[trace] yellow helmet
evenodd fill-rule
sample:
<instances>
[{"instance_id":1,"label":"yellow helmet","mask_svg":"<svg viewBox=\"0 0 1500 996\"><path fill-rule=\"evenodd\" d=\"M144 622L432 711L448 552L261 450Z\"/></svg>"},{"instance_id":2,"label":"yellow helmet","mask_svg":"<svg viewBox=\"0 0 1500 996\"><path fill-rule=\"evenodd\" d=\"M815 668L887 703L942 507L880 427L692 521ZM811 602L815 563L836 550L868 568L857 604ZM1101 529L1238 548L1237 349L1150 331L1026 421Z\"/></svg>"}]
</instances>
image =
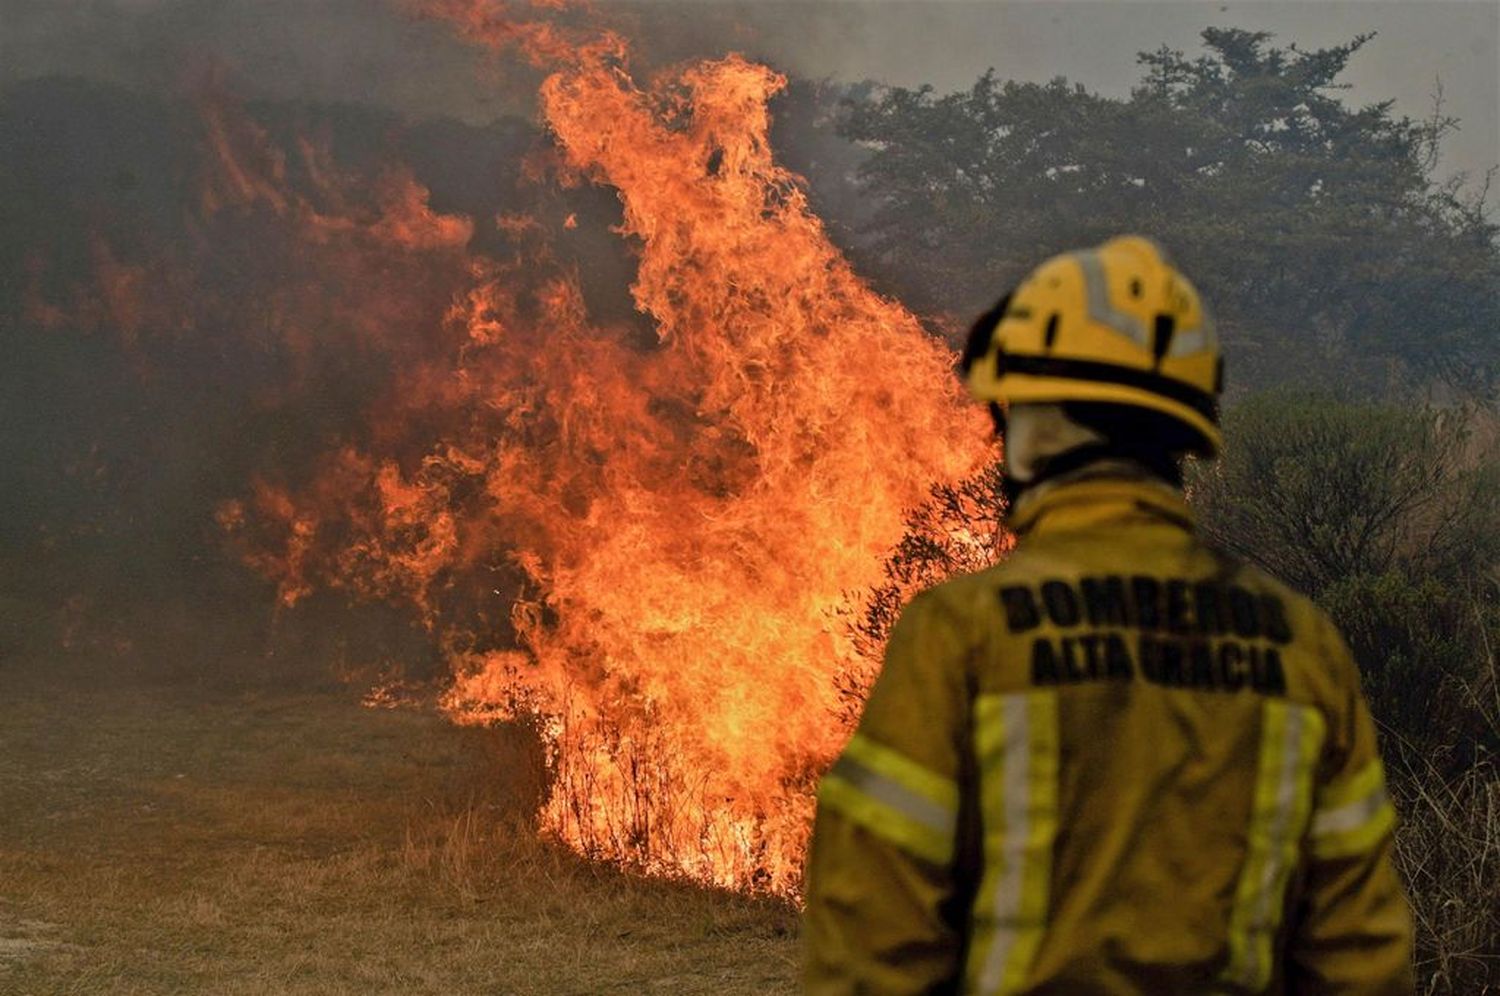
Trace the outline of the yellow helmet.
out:
<instances>
[{"instance_id":1,"label":"yellow helmet","mask_svg":"<svg viewBox=\"0 0 1500 996\"><path fill-rule=\"evenodd\" d=\"M971 394L981 401L1011 403L1107 402L1144 407L1176 418L1203 438L1196 451L1211 457L1223 445L1218 423L1218 397L1222 389L1222 359L1213 325L1193 285L1171 265L1153 241L1137 236L1120 236L1094 249L1061 254L1043 263L974 326L960 366Z\"/></svg>"}]
</instances>

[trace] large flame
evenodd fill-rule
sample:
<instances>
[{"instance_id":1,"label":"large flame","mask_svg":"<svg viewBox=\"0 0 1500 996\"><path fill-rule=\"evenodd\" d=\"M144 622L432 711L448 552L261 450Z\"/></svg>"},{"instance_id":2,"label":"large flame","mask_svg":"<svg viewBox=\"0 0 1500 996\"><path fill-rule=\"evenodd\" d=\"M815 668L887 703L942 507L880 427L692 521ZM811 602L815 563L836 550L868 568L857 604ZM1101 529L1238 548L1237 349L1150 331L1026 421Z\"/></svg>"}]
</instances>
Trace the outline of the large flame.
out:
<instances>
[{"instance_id":1,"label":"large flame","mask_svg":"<svg viewBox=\"0 0 1500 996\"><path fill-rule=\"evenodd\" d=\"M546 810L547 824L585 850L664 864L722 883L762 882L781 890L795 883L814 775L842 742L833 677L851 656L834 615L848 594L876 583L883 556L902 532L902 512L924 498L931 484L972 470L983 435L949 394L951 357L925 337L913 317L861 284L831 245L793 178L774 163L768 140L767 100L784 81L763 67L733 57L688 68L642 92L620 68L592 58L549 77L542 88L543 111L570 166L620 191L626 235L641 239L635 301L657 324L660 348L626 358L597 342L548 337L533 376L544 383L560 435L547 449L500 447L487 480L500 509L526 509L537 538L524 560L556 620L527 615L518 626L529 656L495 655L456 689L455 704L503 700L519 690L546 714L558 717L558 783ZM549 325L565 330L577 314L572 296L561 292Z\"/></svg>"},{"instance_id":2,"label":"large flame","mask_svg":"<svg viewBox=\"0 0 1500 996\"><path fill-rule=\"evenodd\" d=\"M494 2L427 4L477 42L520 49L548 74L540 89L541 115L555 142L554 179L613 187L638 267L630 292L656 338L591 319L576 272L547 245L549 225L525 216L499 219L515 250L509 258L468 257L469 283L447 315L432 355L408 365L395 391L374 405L369 443L338 448L300 489L260 484L251 499L222 509L223 525L243 532L254 519L280 530L250 555L292 602L321 581L416 604L444 640L455 674L445 706L459 722L532 715L546 738L555 777L542 814L543 827L586 854L735 887L795 892L812 806L812 784L848 735L839 677L860 665L840 611L882 580L882 561L903 532L903 513L989 456L981 418L958 399L949 356L901 306L866 287L830 242L797 180L772 157L767 103L785 79L737 56L677 68L638 85L619 36L541 21L516 21ZM384 180L374 212L314 210L283 192L277 161L252 169L219 122L210 122L223 166L214 198L257 201L304 227L306 240L373 240L415 252L452 254L473 232L468 220L434 214L409 175ZM475 619L509 631L506 650L476 630ZM467 583L466 604L479 610L453 613L454 589Z\"/></svg>"}]
</instances>

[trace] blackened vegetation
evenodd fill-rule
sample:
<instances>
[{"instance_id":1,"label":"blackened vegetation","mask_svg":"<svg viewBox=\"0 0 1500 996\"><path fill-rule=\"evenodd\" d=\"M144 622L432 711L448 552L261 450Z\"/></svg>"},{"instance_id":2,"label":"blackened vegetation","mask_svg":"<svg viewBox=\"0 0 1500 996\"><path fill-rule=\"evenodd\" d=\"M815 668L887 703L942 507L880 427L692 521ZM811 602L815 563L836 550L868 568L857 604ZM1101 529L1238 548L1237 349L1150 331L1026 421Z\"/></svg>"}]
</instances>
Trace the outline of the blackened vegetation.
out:
<instances>
[{"instance_id":1,"label":"blackened vegetation","mask_svg":"<svg viewBox=\"0 0 1500 996\"><path fill-rule=\"evenodd\" d=\"M1174 578L1105 575L1001 587L997 595L1009 633L1021 635L1047 627L1031 640L1030 679L1035 686L1086 682L1143 680L1163 686L1208 691L1236 692L1246 688L1267 695L1285 695L1286 677L1278 646L1288 644L1292 636L1284 605L1276 596L1253 593L1239 586Z\"/></svg>"},{"instance_id":2,"label":"blackened vegetation","mask_svg":"<svg viewBox=\"0 0 1500 996\"><path fill-rule=\"evenodd\" d=\"M907 531L885 564L885 582L856 602L861 593L854 593L844 619L858 654L850 668L837 677L842 717L851 722L857 718L870 685L876 675L887 637L901 610L916 593L957 575L981 570L992 565L1010 545L1001 523L1005 503L998 465L991 464L957 485L937 487L930 500L907 514Z\"/></svg>"}]
</instances>

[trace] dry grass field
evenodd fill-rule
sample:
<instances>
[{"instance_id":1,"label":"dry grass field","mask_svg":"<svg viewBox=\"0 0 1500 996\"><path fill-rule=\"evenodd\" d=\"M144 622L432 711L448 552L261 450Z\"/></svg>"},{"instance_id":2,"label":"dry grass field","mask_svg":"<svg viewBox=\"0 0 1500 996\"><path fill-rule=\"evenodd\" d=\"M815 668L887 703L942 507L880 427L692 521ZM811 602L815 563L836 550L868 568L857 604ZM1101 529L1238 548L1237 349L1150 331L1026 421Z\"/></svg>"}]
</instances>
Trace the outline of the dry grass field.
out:
<instances>
[{"instance_id":1,"label":"dry grass field","mask_svg":"<svg viewBox=\"0 0 1500 996\"><path fill-rule=\"evenodd\" d=\"M85 677L108 668L75 667L46 677L12 657L0 660L0 994L337 993L553 994L658 993L764 994L792 991L796 957L796 915L789 907L671 883L647 881L586 863L533 837L521 818L538 789L537 760L524 738L502 730L456 729L426 711L360 709L351 692L202 691L182 685L100 684Z\"/></svg>"}]
</instances>

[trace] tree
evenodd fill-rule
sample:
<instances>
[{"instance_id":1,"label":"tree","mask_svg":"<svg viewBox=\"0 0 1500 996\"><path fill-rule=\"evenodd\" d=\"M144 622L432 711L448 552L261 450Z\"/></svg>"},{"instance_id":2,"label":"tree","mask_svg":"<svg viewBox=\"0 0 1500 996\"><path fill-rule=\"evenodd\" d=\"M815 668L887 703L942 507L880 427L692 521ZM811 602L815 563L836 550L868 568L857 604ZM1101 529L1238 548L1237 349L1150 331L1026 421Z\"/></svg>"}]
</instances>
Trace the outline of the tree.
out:
<instances>
[{"instance_id":1,"label":"tree","mask_svg":"<svg viewBox=\"0 0 1500 996\"><path fill-rule=\"evenodd\" d=\"M1272 47L1269 34L1211 28L1203 33L1206 54L1194 59L1166 48L1140 56L1144 77L1127 99L1107 99L1059 78L1045 85L998 81L991 70L965 92L936 97L930 88L892 89L846 104L843 133L871 149L861 171L863 188L879 203L855 255L877 279L945 326L944 315L968 316L988 305L1041 258L1127 230L1153 234L1179 257L1206 295L1229 351L1231 385L1261 387L1338 370L1340 380L1379 390L1439 384L1488 398L1495 388L1500 334L1500 245L1482 191L1469 197L1461 182L1438 183L1434 171L1442 138L1457 123L1440 113L1420 123L1394 116L1389 102L1353 109L1340 100L1338 77L1369 36L1317 51Z\"/></svg>"}]
</instances>

